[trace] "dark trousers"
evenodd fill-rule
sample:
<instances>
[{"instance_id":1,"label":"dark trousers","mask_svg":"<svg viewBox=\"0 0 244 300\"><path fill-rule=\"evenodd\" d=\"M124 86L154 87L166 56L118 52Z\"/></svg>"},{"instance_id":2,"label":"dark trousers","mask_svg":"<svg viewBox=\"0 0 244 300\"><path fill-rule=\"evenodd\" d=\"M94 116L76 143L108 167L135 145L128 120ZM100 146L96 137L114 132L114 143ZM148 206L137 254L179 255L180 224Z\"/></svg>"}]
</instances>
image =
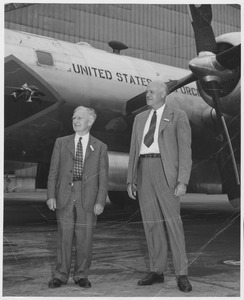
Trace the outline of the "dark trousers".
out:
<instances>
[{"instance_id":1,"label":"dark trousers","mask_svg":"<svg viewBox=\"0 0 244 300\"><path fill-rule=\"evenodd\" d=\"M85 212L82 206L81 192L82 182L78 181L73 183L72 191L69 200L64 208L56 211L58 226L58 236L57 259L56 271L54 276L65 283L68 281L70 272L72 253L72 248L74 243L74 251L75 257L73 278L75 282L82 278L87 278L92 258L92 248L93 234L97 219L93 212Z\"/></svg>"},{"instance_id":2,"label":"dark trousers","mask_svg":"<svg viewBox=\"0 0 244 300\"><path fill-rule=\"evenodd\" d=\"M180 215L180 201L179 197L174 197L174 189L169 188L166 179L161 160L161 158L140 158L138 173L138 196L147 243L149 252L150 266L150 270L158 273L165 272L167 268L168 244L167 246L166 229L167 231L174 263L175 275L187 275L188 271L188 261L186 255L184 234L182 221Z\"/></svg>"}]
</instances>

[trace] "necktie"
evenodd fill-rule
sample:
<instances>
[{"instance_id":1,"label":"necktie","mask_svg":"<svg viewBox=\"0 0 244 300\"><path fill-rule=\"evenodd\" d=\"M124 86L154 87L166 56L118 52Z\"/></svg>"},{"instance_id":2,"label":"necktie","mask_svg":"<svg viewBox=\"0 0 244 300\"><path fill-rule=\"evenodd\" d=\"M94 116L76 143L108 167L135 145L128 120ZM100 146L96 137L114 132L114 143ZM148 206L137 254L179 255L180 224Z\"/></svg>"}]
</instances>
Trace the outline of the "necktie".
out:
<instances>
[{"instance_id":1,"label":"necktie","mask_svg":"<svg viewBox=\"0 0 244 300\"><path fill-rule=\"evenodd\" d=\"M153 142L154 140L154 135L156 126L156 122L157 118L156 111L154 111L153 116L152 116L150 125L149 129L144 138L144 144L149 148Z\"/></svg>"},{"instance_id":2,"label":"necktie","mask_svg":"<svg viewBox=\"0 0 244 300\"><path fill-rule=\"evenodd\" d=\"M73 176L76 180L79 179L81 180L82 179L83 161L83 149L81 139L82 141L82 137L80 137L77 146L76 151L76 155L74 165L74 169Z\"/></svg>"}]
</instances>

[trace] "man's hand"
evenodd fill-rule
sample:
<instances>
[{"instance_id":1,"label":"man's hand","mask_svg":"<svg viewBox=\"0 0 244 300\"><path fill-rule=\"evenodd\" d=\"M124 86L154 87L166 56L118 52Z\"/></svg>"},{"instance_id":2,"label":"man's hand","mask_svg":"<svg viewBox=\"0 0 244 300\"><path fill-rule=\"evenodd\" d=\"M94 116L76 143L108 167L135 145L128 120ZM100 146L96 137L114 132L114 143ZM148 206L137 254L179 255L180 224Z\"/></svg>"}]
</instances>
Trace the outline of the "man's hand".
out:
<instances>
[{"instance_id":1,"label":"man's hand","mask_svg":"<svg viewBox=\"0 0 244 300\"><path fill-rule=\"evenodd\" d=\"M135 200L136 198L137 190L137 186L133 183L129 183L127 186L127 190L129 197Z\"/></svg>"},{"instance_id":2,"label":"man's hand","mask_svg":"<svg viewBox=\"0 0 244 300\"><path fill-rule=\"evenodd\" d=\"M174 196L177 197L179 197L185 194L186 193L187 185L183 183L178 182L176 187L175 190Z\"/></svg>"},{"instance_id":3,"label":"man's hand","mask_svg":"<svg viewBox=\"0 0 244 300\"><path fill-rule=\"evenodd\" d=\"M95 204L94 207L94 213L95 215L99 215L103 212L104 208L101 204Z\"/></svg>"},{"instance_id":4,"label":"man's hand","mask_svg":"<svg viewBox=\"0 0 244 300\"><path fill-rule=\"evenodd\" d=\"M55 198L51 198L49 199L48 199L46 203L48 204L46 205L50 208L48 209L55 211L56 209L56 199Z\"/></svg>"}]
</instances>

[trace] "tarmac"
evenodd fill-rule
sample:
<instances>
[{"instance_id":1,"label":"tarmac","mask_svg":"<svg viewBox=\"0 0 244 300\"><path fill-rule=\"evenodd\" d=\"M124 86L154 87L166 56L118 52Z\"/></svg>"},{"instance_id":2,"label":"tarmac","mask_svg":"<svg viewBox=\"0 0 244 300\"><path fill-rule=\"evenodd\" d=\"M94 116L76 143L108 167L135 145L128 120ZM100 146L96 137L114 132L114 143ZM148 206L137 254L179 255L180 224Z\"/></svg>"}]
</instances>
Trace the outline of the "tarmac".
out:
<instances>
[{"instance_id":1,"label":"tarmac","mask_svg":"<svg viewBox=\"0 0 244 300\"><path fill-rule=\"evenodd\" d=\"M240 272L240 215L238 211L231 207L225 195L212 195L188 194L181 198L181 208L186 240L186 247L189 264L189 279L193 287L193 291L189 293L179 292L174 274L171 254L169 254L169 261L168 270L165 274L165 282L143 287L137 285L137 281L144 276L149 269L148 253L139 209L134 206L121 209L116 208L108 200L103 214L99 217L94 237L93 250L93 258L89 278L93 287L86 289L76 286L71 277L67 284L55 289L48 288L48 282L51 278L55 268L57 231L55 215L48 210L44 202L45 196L45 190L34 193L7 193L4 198L3 259L2 286L2 296L6 299L13 299L17 297L24 299L39 297L45 298L50 297L59 298L93 297L105 298L112 297L120 298L131 297L223 297L241 297Z\"/></svg>"}]
</instances>

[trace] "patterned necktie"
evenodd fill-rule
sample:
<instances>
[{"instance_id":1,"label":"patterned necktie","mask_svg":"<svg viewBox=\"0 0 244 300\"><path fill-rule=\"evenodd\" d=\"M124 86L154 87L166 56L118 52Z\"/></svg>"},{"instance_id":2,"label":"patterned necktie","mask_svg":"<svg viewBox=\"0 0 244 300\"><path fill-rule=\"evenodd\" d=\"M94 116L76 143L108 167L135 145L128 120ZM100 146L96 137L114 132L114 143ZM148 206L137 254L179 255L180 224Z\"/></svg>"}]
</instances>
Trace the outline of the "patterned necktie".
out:
<instances>
[{"instance_id":1,"label":"patterned necktie","mask_svg":"<svg viewBox=\"0 0 244 300\"><path fill-rule=\"evenodd\" d=\"M81 180L82 179L83 161L83 149L81 139L82 141L82 137L80 137L77 146L76 151L76 155L74 165L74 169L73 176L76 180L79 179Z\"/></svg>"},{"instance_id":2,"label":"patterned necktie","mask_svg":"<svg viewBox=\"0 0 244 300\"><path fill-rule=\"evenodd\" d=\"M151 119L151 121L149 129L147 133L144 138L144 144L149 148L153 142L154 140L154 136L156 125L157 116L156 114L156 110L155 110Z\"/></svg>"}]
</instances>

